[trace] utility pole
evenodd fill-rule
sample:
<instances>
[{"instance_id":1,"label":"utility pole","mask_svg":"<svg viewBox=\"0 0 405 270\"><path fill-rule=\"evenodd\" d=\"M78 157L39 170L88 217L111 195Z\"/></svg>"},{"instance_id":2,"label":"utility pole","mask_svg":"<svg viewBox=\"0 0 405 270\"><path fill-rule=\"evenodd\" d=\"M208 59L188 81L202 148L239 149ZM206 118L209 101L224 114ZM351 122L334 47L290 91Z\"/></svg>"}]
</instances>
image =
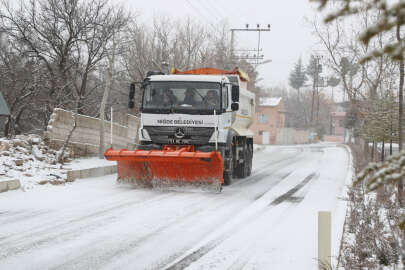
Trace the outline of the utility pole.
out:
<instances>
[{"instance_id":1,"label":"utility pole","mask_svg":"<svg viewBox=\"0 0 405 270\"><path fill-rule=\"evenodd\" d=\"M314 72L315 72L314 76L313 89L312 97L311 114L311 124L313 124L314 116L314 110L315 94L316 92L317 103L317 107L316 124L318 124L319 116L319 91L319 75L322 71L321 69L320 60L321 56L317 55L313 57L315 57L315 68Z\"/></svg>"},{"instance_id":2,"label":"utility pole","mask_svg":"<svg viewBox=\"0 0 405 270\"><path fill-rule=\"evenodd\" d=\"M259 24L255 25L258 27L254 28L249 28L249 24L246 24L246 28L236 28L230 29L231 33L231 56L236 58L239 59L249 60L253 62L252 64L254 64L257 68L257 66L262 63L260 61L264 59L264 55L259 55L262 50L260 46L261 42L261 32L269 32L270 30L270 24L267 24L267 27L262 28ZM241 31L253 32L257 32L258 34L258 38L257 49L247 50L242 50L248 52L252 51L256 53L252 56L249 55L249 52L247 55L240 57L242 56L237 56L233 53L235 52L234 47L234 38L235 32L243 32Z\"/></svg>"},{"instance_id":3,"label":"utility pole","mask_svg":"<svg viewBox=\"0 0 405 270\"><path fill-rule=\"evenodd\" d=\"M116 42L115 37L113 34L112 40L113 44L112 45L112 51L111 55L108 56L108 65L106 77L106 82L102 100L100 107L100 121L99 134L100 138L99 147L99 157L100 159L104 159L105 144L104 142L105 128L105 108L108 98L113 78L114 66L116 50ZM112 118L111 120L111 125L112 123ZM111 144L111 148L113 147Z\"/></svg>"}]
</instances>

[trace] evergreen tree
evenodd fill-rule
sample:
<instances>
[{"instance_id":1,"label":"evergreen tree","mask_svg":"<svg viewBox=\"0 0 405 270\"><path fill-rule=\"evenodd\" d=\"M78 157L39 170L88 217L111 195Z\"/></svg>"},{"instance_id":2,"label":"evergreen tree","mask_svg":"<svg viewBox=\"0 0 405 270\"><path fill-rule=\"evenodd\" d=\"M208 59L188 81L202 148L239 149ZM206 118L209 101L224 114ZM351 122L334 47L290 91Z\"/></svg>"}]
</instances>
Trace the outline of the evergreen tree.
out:
<instances>
[{"instance_id":1,"label":"evergreen tree","mask_svg":"<svg viewBox=\"0 0 405 270\"><path fill-rule=\"evenodd\" d=\"M314 108L315 92L317 97L318 97L318 92L317 90L319 85L320 73L322 73L322 66L319 62L319 58L313 55L311 55L310 61L306 69L306 74L308 74L312 79L313 90L312 94L311 113L311 124L313 121Z\"/></svg>"},{"instance_id":2,"label":"evergreen tree","mask_svg":"<svg viewBox=\"0 0 405 270\"><path fill-rule=\"evenodd\" d=\"M305 70L303 66L301 58L300 57L297 63L296 63L294 68L290 74L289 79L289 85L293 88L297 90L298 94L298 101L300 98L300 88L303 87L308 78L306 76Z\"/></svg>"}]
</instances>

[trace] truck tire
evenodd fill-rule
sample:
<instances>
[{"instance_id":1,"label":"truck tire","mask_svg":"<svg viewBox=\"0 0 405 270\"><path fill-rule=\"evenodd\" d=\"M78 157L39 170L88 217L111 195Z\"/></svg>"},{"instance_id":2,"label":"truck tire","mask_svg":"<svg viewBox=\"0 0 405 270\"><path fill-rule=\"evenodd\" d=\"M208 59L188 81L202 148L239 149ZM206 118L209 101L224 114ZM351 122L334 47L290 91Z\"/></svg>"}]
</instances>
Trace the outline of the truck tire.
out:
<instances>
[{"instance_id":1,"label":"truck tire","mask_svg":"<svg viewBox=\"0 0 405 270\"><path fill-rule=\"evenodd\" d=\"M232 173L225 171L224 171L223 175L224 181L224 185L227 186L231 184L232 182Z\"/></svg>"},{"instance_id":2,"label":"truck tire","mask_svg":"<svg viewBox=\"0 0 405 270\"><path fill-rule=\"evenodd\" d=\"M249 147L246 143L244 146L244 153L245 153L243 162L238 164L236 170L236 176L239 178L244 178L248 176L249 170Z\"/></svg>"},{"instance_id":3,"label":"truck tire","mask_svg":"<svg viewBox=\"0 0 405 270\"><path fill-rule=\"evenodd\" d=\"M232 147L232 138L231 141L227 146L224 151L224 155L223 156L229 161L225 163L229 166L224 166L224 170L223 175L224 181L223 185L226 186L232 184L234 167L233 164L233 159L234 155Z\"/></svg>"},{"instance_id":4,"label":"truck tire","mask_svg":"<svg viewBox=\"0 0 405 270\"><path fill-rule=\"evenodd\" d=\"M237 177L242 179L243 178L247 177L248 175L248 162L246 162L246 159L244 162L239 164L236 170Z\"/></svg>"},{"instance_id":5,"label":"truck tire","mask_svg":"<svg viewBox=\"0 0 405 270\"><path fill-rule=\"evenodd\" d=\"M253 145L249 144L247 149L248 157L248 167L247 176L250 176L252 171L252 167L253 151L252 146Z\"/></svg>"}]
</instances>

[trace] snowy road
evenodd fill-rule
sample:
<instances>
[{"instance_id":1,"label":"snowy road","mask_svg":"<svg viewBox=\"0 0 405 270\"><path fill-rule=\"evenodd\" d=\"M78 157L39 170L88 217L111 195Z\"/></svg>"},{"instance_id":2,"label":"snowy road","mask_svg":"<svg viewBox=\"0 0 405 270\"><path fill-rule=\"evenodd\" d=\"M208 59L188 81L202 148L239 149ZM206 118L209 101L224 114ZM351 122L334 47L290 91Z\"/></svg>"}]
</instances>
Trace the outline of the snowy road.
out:
<instances>
[{"instance_id":1,"label":"snowy road","mask_svg":"<svg viewBox=\"0 0 405 270\"><path fill-rule=\"evenodd\" d=\"M0 269L241 269L316 269L317 210L330 210L334 216L349 170L350 157L345 147L332 145L269 147L255 154L253 176L225 188L221 194L186 192L167 192L152 190L136 190L115 183L115 176L80 180L72 184L64 186L41 186L27 192L16 191L0 194ZM334 219L333 224L340 224L341 220Z\"/></svg>"}]
</instances>

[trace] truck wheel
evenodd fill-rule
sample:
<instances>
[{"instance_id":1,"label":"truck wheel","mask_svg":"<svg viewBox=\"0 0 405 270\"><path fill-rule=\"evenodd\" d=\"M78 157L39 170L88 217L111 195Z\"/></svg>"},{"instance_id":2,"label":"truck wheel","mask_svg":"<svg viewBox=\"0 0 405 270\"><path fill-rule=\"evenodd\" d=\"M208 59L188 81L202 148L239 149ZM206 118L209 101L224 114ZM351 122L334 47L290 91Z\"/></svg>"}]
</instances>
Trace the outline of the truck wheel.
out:
<instances>
[{"instance_id":1,"label":"truck wheel","mask_svg":"<svg viewBox=\"0 0 405 270\"><path fill-rule=\"evenodd\" d=\"M223 175L224 181L224 185L227 186L231 184L232 182L232 173L224 171Z\"/></svg>"},{"instance_id":2,"label":"truck wheel","mask_svg":"<svg viewBox=\"0 0 405 270\"><path fill-rule=\"evenodd\" d=\"M224 184L226 186L232 184L234 166L233 165L233 154L232 147L230 147L227 152L228 152L228 154L227 158L230 160L228 164L229 164L230 168L228 168L223 172Z\"/></svg>"},{"instance_id":3,"label":"truck wheel","mask_svg":"<svg viewBox=\"0 0 405 270\"><path fill-rule=\"evenodd\" d=\"M252 165L253 153L251 145L248 145L248 150L247 148L248 154L248 169L247 176L250 176L252 171Z\"/></svg>"},{"instance_id":4,"label":"truck wheel","mask_svg":"<svg viewBox=\"0 0 405 270\"><path fill-rule=\"evenodd\" d=\"M249 146L245 145L244 147L245 151L245 154L243 163L239 163L236 169L236 174L238 178L244 178L248 176L249 164Z\"/></svg>"},{"instance_id":5,"label":"truck wheel","mask_svg":"<svg viewBox=\"0 0 405 270\"><path fill-rule=\"evenodd\" d=\"M235 173L234 173L237 178L242 178L242 172L243 164L237 164L236 168L235 169Z\"/></svg>"},{"instance_id":6,"label":"truck wheel","mask_svg":"<svg viewBox=\"0 0 405 270\"><path fill-rule=\"evenodd\" d=\"M244 178L248 176L248 168L249 168L247 160L246 161L245 159L243 163L239 164L237 172L238 173L238 177L240 178Z\"/></svg>"},{"instance_id":7,"label":"truck wheel","mask_svg":"<svg viewBox=\"0 0 405 270\"><path fill-rule=\"evenodd\" d=\"M249 176L249 155L246 155L247 157L243 164L244 166L244 172L242 178L244 178L248 176Z\"/></svg>"}]
</instances>

